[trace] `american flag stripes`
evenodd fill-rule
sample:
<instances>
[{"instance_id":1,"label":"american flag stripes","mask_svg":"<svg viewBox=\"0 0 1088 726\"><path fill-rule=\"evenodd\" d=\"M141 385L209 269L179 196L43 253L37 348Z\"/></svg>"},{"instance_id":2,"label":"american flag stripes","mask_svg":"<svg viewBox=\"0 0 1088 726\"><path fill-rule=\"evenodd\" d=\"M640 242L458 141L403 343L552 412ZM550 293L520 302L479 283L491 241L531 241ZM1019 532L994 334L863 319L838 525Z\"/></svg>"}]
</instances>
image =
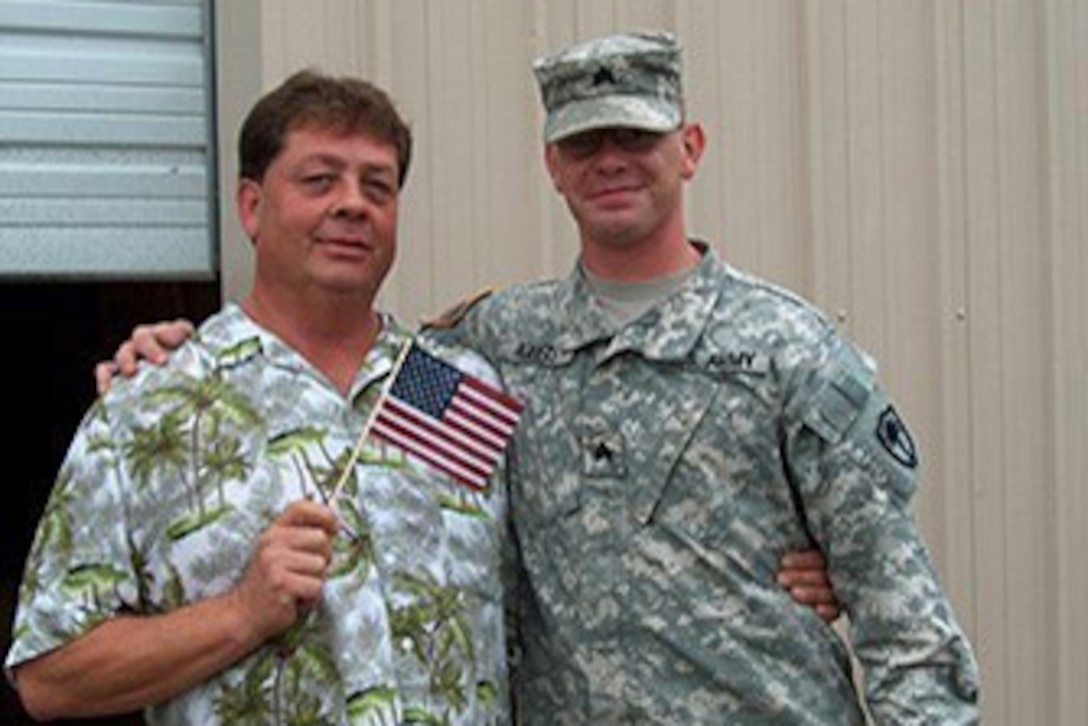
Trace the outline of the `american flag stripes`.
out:
<instances>
[{"instance_id":1,"label":"american flag stripes","mask_svg":"<svg viewBox=\"0 0 1088 726\"><path fill-rule=\"evenodd\" d=\"M412 343L394 380L380 403L372 424L371 433L403 449L475 489L484 488L515 429L522 406L517 399L427 353Z\"/></svg>"}]
</instances>

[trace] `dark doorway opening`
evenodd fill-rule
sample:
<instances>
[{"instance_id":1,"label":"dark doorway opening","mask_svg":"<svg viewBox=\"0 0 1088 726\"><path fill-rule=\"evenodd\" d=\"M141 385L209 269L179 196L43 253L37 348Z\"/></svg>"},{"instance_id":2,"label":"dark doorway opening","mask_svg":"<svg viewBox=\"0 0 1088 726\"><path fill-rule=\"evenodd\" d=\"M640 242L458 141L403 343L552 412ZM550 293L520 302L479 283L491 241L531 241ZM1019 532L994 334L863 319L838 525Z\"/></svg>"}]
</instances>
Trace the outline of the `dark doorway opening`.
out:
<instances>
[{"instance_id":1,"label":"dark doorway opening","mask_svg":"<svg viewBox=\"0 0 1088 726\"><path fill-rule=\"evenodd\" d=\"M3 504L0 508L0 623L0 652L6 655L9 648L14 608L24 560L57 470L77 425L95 396L92 368L97 361L109 358L137 323L183 317L199 322L220 307L219 284L215 281L202 282L76 283L0 283L0 336L5 341L0 359L0 379L3 383L5 463ZM6 682L0 687L0 724L33 723L21 708L16 694ZM142 724L136 715L109 719L81 720L78 724Z\"/></svg>"}]
</instances>

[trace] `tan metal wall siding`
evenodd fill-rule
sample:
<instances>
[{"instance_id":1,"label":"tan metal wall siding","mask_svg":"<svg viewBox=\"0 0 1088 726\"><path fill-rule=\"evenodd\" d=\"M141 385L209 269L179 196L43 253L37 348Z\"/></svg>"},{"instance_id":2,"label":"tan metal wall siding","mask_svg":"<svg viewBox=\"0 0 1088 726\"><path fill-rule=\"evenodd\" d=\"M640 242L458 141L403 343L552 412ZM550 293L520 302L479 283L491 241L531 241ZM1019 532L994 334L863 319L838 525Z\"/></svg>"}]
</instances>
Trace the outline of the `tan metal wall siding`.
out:
<instances>
[{"instance_id":1,"label":"tan metal wall siding","mask_svg":"<svg viewBox=\"0 0 1088 726\"><path fill-rule=\"evenodd\" d=\"M1088 570L1084 558L1088 545L1088 323L1088 153L1088 5L1078 0L1064 0L1046 4L1044 30L1047 63L1041 82L1045 96L1042 110L1046 120L1047 156L1041 160L1047 208L1044 222L1050 249L1048 264L1050 318L1046 322L1050 344L1046 361L1053 410L1047 421L1049 471L1054 488L1052 537L1055 563L1056 590L1051 597L1057 612L1052 622L1059 645L1051 667L1056 669L1058 712L1061 723L1072 723L1088 714L1088 624L1083 608L1088 601Z\"/></svg>"},{"instance_id":2,"label":"tan metal wall siding","mask_svg":"<svg viewBox=\"0 0 1088 726\"><path fill-rule=\"evenodd\" d=\"M693 233L715 242L734 264L781 283L813 299L881 363L882 375L923 446L925 478L915 506L939 570L982 659L986 724L1075 726L1088 712L1088 566L1088 389L1088 5L1080 0L442 0L264 0L251 4L217 3L221 24L255 23L258 37L221 48L220 66L252 62L257 86L269 87L304 64L367 76L390 88L414 124L419 147L404 203L398 267L384 301L409 321L431 313L482 285L567 273L577 248L573 226L545 176L540 147L541 112L528 64L540 52L609 30L660 26L678 32L686 48L689 115L706 123L708 153L690 192L688 214ZM228 293L237 293L249 270L226 249ZM230 144L238 120L227 113L221 123Z\"/></svg>"}]
</instances>

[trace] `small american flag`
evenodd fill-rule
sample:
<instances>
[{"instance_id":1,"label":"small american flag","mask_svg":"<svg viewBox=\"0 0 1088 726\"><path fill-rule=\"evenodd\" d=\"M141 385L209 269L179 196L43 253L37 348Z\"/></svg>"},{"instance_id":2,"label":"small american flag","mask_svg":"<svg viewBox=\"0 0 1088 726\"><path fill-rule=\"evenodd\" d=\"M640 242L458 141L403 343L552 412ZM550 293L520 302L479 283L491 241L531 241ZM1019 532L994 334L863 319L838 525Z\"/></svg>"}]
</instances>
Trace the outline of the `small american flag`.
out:
<instances>
[{"instance_id":1,"label":"small american flag","mask_svg":"<svg viewBox=\"0 0 1088 726\"><path fill-rule=\"evenodd\" d=\"M465 373L420 349L413 342L386 395L380 403L371 430L373 434L405 450L475 489L484 489L515 428L522 408L521 402L483 381Z\"/></svg>"}]
</instances>

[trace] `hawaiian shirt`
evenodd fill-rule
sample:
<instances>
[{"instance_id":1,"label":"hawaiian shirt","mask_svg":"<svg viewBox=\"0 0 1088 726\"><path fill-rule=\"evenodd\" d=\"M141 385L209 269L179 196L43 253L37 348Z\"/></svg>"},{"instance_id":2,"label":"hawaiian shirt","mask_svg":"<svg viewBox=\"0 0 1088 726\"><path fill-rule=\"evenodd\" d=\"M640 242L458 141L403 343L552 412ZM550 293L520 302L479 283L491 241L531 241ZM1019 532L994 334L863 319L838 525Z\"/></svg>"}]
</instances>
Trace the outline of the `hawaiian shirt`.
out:
<instances>
[{"instance_id":1,"label":"hawaiian shirt","mask_svg":"<svg viewBox=\"0 0 1088 726\"><path fill-rule=\"evenodd\" d=\"M394 447L366 438L357 464L338 482L407 335L390 317L346 397L300 355L231 304L207 321L165 368L146 367L132 382L120 382L91 408L75 436L38 529L21 588L8 669L69 642L115 614L160 614L230 590L243 573L256 538L291 502L305 498L328 502L339 484L335 508L342 523L319 608L221 674L170 700L146 709L150 724L391 724L396 723L489 724L510 722L500 561L505 539L506 495L498 476L482 491L467 488ZM495 378L480 356L431 343L430 351L474 375Z\"/></svg>"},{"instance_id":2,"label":"hawaiian shirt","mask_svg":"<svg viewBox=\"0 0 1088 726\"><path fill-rule=\"evenodd\" d=\"M888 724L956 724L977 722L978 669L970 647L938 582L909 509L919 460L907 427L878 385L869 359L837 334L823 316L795 296L730 268L704 246L702 263L675 293L629 324L617 324L590 294L578 269L568 279L516 287L478 302L448 335L483 352L498 368L509 391L526 401L510 470L512 514L524 570L520 620L521 659L514 677L515 699L525 724L714 723L863 724L863 708L856 694L848 648L809 606L796 603L775 580L782 554L817 545L825 555L834 589L849 617L850 641L865 674L865 700L877 722Z\"/></svg>"}]
</instances>

